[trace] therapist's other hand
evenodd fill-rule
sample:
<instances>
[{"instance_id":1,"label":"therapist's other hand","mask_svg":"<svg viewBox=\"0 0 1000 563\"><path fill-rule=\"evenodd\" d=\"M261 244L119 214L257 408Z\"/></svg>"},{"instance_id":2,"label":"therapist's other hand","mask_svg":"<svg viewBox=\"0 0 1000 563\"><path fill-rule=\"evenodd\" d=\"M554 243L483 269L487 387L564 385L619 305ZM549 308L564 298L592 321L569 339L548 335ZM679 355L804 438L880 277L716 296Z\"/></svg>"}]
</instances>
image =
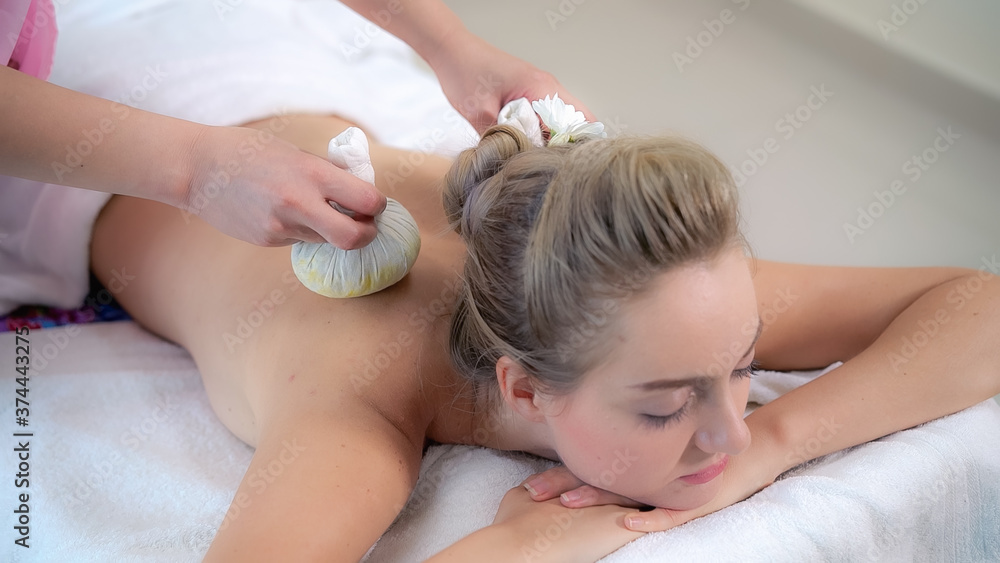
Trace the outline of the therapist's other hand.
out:
<instances>
[{"instance_id":1,"label":"therapist's other hand","mask_svg":"<svg viewBox=\"0 0 1000 563\"><path fill-rule=\"evenodd\" d=\"M234 127L205 127L191 146L188 188L181 201L175 204L185 213L198 216L225 234L260 246L283 246L299 241L328 242L346 250L363 247L374 239L376 232L373 218L384 210L387 200L373 185L363 181L323 159L300 150L291 144L275 137L271 130ZM355 213L353 218L334 209L329 201Z\"/></svg>"},{"instance_id":2,"label":"therapist's other hand","mask_svg":"<svg viewBox=\"0 0 1000 563\"><path fill-rule=\"evenodd\" d=\"M588 121L597 121L589 109L565 89L552 74L541 70L530 63L508 54L465 30L457 30L442 41L434 57L429 61L437 76L448 101L481 133L496 122L500 109L512 100L524 97L531 101L558 94L561 99L583 113Z\"/></svg>"}]
</instances>

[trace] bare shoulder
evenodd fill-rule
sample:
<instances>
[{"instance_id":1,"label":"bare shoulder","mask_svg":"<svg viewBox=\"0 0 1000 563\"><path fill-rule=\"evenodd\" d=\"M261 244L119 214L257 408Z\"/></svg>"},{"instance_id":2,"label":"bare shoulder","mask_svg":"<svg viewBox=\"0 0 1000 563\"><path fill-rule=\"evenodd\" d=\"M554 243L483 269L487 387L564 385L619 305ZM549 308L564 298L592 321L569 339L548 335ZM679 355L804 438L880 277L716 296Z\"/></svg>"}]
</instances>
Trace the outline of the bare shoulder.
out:
<instances>
[{"instance_id":1,"label":"bare shoulder","mask_svg":"<svg viewBox=\"0 0 1000 563\"><path fill-rule=\"evenodd\" d=\"M923 294L941 284L964 275L973 274L975 270L950 267L903 267L899 268L824 266L786 263L747 258L758 300L758 309L764 328L757 350L757 358L763 367L771 369L805 369L823 367L835 361L846 361L870 345L899 314Z\"/></svg>"},{"instance_id":2,"label":"bare shoulder","mask_svg":"<svg viewBox=\"0 0 1000 563\"><path fill-rule=\"evenodd\" d=\"M315 412L291 414L271 425L260 437L256 452L204 561L286 560L291 561L358 561L391 523L405 503L417 478L422 450L372 409L357 408L335 414Z\"/></svg>"}]
</instances>

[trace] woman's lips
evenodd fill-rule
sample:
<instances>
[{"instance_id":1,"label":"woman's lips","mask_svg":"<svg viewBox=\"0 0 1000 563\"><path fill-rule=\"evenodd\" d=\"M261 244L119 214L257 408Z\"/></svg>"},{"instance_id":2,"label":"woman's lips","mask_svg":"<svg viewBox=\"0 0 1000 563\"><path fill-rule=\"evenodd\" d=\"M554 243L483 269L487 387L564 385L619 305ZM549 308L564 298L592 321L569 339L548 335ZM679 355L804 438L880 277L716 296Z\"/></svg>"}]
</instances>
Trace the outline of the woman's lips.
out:
<instances>
[{"instance_id":1,"label":"woman's lips","mask_svg":"<svg viewBox=\"0 0 1000 563\"><path fill-rule=\"evenodd\" d=\"M728 456L724 456L720 461L698 472L680 477L679 479L689 484L695 485L707 483L721 474L728 464Z\"/></svg>"}]
</instances>

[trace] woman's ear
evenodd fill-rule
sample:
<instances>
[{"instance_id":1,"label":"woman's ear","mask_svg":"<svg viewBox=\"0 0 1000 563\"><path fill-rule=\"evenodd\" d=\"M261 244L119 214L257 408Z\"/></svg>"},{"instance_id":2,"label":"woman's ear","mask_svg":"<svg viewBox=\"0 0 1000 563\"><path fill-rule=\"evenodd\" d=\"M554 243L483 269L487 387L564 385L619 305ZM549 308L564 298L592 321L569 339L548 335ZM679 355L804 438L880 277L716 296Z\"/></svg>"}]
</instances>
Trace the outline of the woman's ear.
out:
<instances>
[{"instance_id":1,"label":"woman's ear","mask_svg":"<svg viewBox=\"0 0 1000 563\"><path fill-rule=\"evenodd\" d=\"M543 409L547 404L547 400L536 388L534 381L517 362L505 355L498 360L496 366L496 374L500 390L505 401L511 409L518 413L527 420L533 422L544 422L545 416Z\"/></svg>"}]
</instances>

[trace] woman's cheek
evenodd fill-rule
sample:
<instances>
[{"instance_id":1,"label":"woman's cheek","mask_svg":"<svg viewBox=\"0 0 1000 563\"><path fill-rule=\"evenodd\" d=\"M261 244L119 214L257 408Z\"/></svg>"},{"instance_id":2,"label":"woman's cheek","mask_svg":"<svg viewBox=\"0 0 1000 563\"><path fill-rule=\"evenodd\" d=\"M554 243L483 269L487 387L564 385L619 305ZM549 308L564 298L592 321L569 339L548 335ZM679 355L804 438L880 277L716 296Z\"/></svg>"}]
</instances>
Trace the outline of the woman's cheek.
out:
<instances>
[{"instance_id":1,"label":"woman's cheek","mask_svg":"<svg viewBox=\"0 0 1000 563\"><path fill-rule=\"evenodd\" d=\"M651 478L654 482L660 480L661 475L647 475L648 468L657 466L658 459L664 457L650 442L655 442L650 435L634 425L630 427L622 422L591 418L567 425L564 432L565 448L559 454L568 468L588 484L628 496L643 489L643 483Z\"/></svg>"},{"instance_id":2,"label":"woman's cheek","mask_svg":"<svg viewBox=\"0 0 1000 563\"><path fill-rule=\"evenodd\" d=\"M622 437L613 422L596 417L568 421L560 429L561 438L558 445L559 455L568 468L579 477L592 485L599 486L600 475L608 469L615 458L615 451L622 448Z\"/></svg>"}]
</instances>

